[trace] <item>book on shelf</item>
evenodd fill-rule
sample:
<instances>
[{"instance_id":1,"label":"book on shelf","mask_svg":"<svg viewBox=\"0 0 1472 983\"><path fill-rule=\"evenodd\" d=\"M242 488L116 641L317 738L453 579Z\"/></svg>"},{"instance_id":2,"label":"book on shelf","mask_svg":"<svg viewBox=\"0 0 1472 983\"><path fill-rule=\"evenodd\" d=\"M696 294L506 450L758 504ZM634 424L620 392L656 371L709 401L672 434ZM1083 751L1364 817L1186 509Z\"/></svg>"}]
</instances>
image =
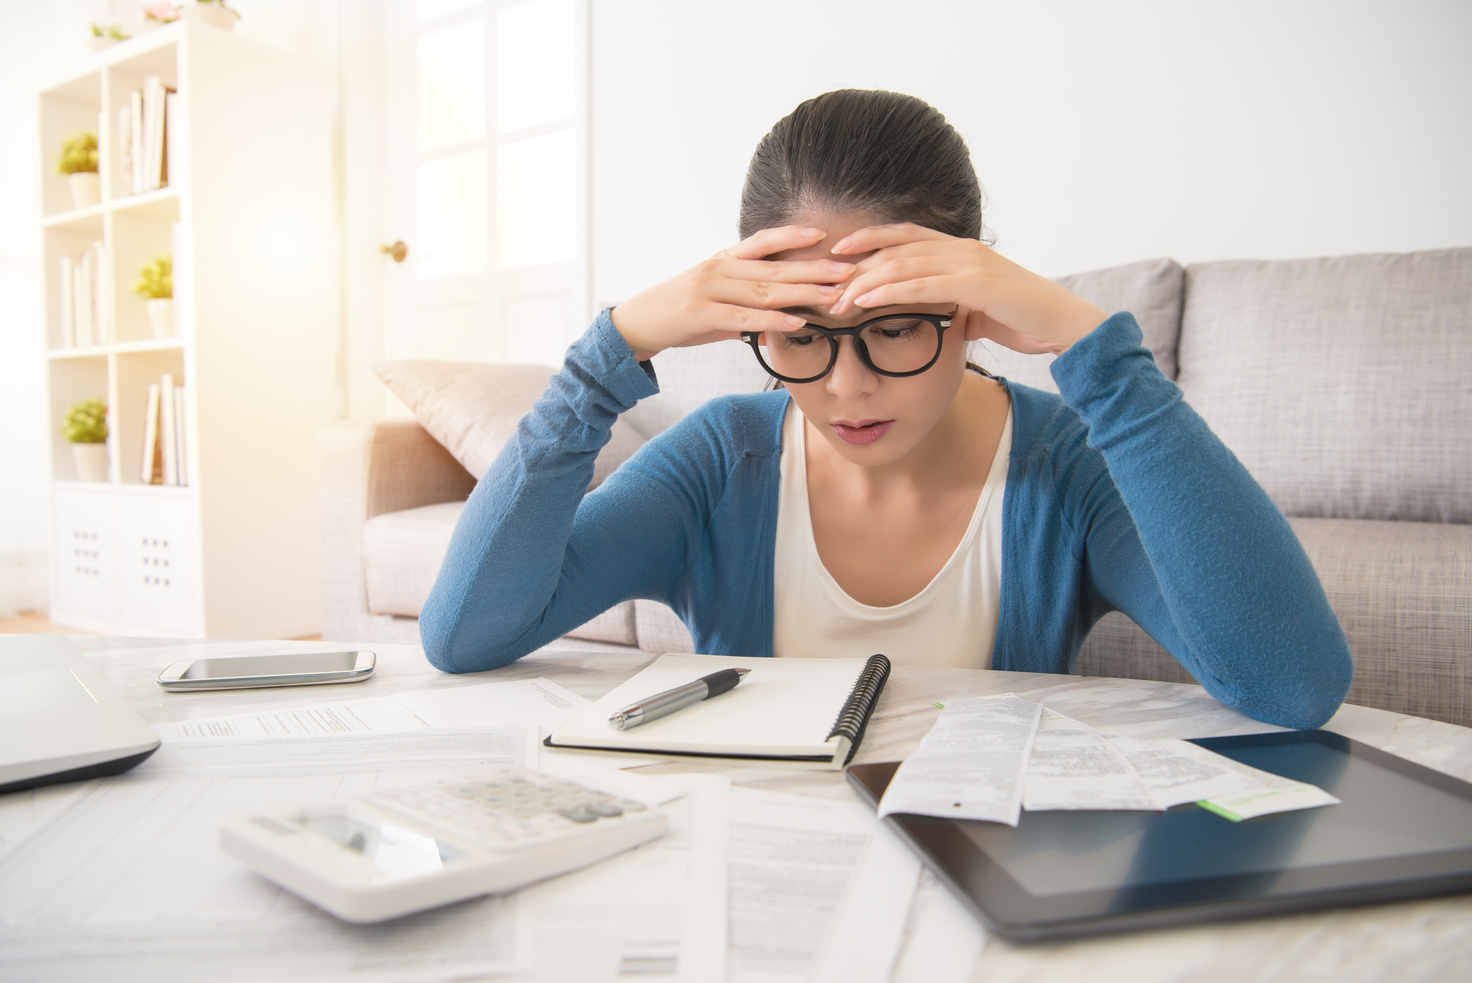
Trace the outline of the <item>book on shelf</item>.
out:
<instances>
[{"instance_id":1,"label":"book on shelf","mask_svg":"<svg viewBox=\"0 0 1472 983\"><path fill-rule=\"evenodd\" d=\"M143 445L140 470L140 481L145 484L183 486L188 484L188 463L186 458L187 428L185 409L185 386L175 382L172 373L164 373L159 382L149 385L145 406Z\"/></svg>"},{"instance_id":2,"label":"book on shelf","mask_svg":"<svg viewBox=\"0 0 1472 983\"><path fill-rule=\"evenodd\" d=\"M545 742L546 746L800 762L834 770L843 767L856 751L889 673L890 663L885 655L846 659L758 658L666 654L553 731ZM728 667L750 670L731 690L634 727L618 731L609 721L613 713Z\"/></svg>"},{"instance_id":3,"label":"book on shelf","mask_svg":"<svg viewBox=\"0 0 1472 983\"><path fill-rule=\"evenodd\" d=\"M161 387L159 383L153 383L148 386L144 422L144 432L140 471L140 481L144 484L160 483L162 478L162 466L159 453L159 410Z\"/></svg>"},{"instance_id":4,"label":"book on shelf","mask_svg":"<svg viewBox=\"0 0 1472 983\"><path fill-rule=\"evenodd\" d=\"M159 404L159 437L162 479L164 485L178 485L176 430L175 424L176 410L173 376L169 373L164 373L161 378Z\"/></svg>"},{"instance_id":5,"label":"book on shelf","mask_svg":"<svg viewBox=\"0 0 1472 983\"><path fill-rule=\"evenodd\" d=\"M91 248L79 256L60 257L59 285L62 343L64 347L87 346L106 343L112 336L110 269L107 250L103 242L97 240Z\"/></svg>"},{"instance_id":6,"label":"book on shelf","mask_svg":"<svg viewBox=\"0 0 1472 983\"><path fill-rule=\"evenodd\" d=\"M134 90L129 96L129 106L130 120L128 129L130 144L129 159L130 163L129 182L131 193L136 194L144 191L144 160L143 156L144 136L144 117L143 94L141 90Z\"/></svg>"},{"instance_id":7,"label":"book on shelf","mask_svg":"<svg viewBox=\"0 0 1472 983\"><path fill-rule=\"evenodd\" d=\"M73 347L77 344L74 293L75 270L76 262L72 256L61 256L60 261L59 287L62 342L63 347Z\"/></svg>"},{"instance_id":8,"label":"book on shelf","mask_svg":"<svg viewBox=\"0 0 1472 983\"><path fill-rule=\"evenodd\" d=\"M174 111L176 90L166 85L159 76L144 76L141 89L131 92L126 122L119 121L125 136L125 157L131 192L135 194L157 189L168 184L168 159L171 142L170 131Z\"/></svg>"},{"instance_id":9,"label":"book on shelf","mask_svg":"<svg viewBox=\"0 0 1472 983\"><path fill-rule=\"evenodd\" d=\"M174 423L176 470L176 484L181 486L188 485L187 437L185 407L185 388L183 384L176 384L173 391L174 403Z\"/></svg>"}]
</instances>

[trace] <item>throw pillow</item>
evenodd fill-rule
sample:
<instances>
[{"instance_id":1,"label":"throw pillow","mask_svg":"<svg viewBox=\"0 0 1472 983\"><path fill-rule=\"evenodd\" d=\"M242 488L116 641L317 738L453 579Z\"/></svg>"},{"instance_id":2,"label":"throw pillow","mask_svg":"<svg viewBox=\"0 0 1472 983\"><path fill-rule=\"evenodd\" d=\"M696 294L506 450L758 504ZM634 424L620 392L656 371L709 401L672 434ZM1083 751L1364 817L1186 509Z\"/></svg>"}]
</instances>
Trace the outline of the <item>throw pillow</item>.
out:
<instances>
[{"instance_id":1,"label":"throw pillow","mask_svg":"<svg viewBox=\"0 0 1472 983\"><path fill-rule=\"evenodd\" d=\"M553 368L536 365L511 365L423 360L406 360L376 364L372 369L382 382L412 412L420 424L478 481L546 386ZM645 438L622 419L613 426L611 439L598 456L590 489L598 485L641 446Z\"/></svg>"}]
</instances>

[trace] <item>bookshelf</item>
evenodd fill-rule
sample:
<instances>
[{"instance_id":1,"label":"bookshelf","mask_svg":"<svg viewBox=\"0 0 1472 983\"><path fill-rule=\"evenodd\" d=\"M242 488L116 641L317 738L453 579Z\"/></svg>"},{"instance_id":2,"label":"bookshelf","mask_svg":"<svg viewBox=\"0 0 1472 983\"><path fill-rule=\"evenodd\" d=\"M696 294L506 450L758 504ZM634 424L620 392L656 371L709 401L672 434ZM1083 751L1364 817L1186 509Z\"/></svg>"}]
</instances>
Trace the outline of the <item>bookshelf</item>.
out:
<instances>
[{"instance_id":1,"label":"bookshelf","mask_svg":"<svg viewBox=\"0 0 1472 983\"><path fill-rule=\"evenodd\" d=\"M58 625L113 634L203 637L294 637L320 631L316 546L315 430L337 415L339 315L334 164L335 86L330 77L291 56L187 19L107 48L39 92L48 420L51 443L51 620ZM153 78L175 91L169 113L167 184L135 192L130 163L131 99ZM147 483L143 475L148 390L166 374L183 387L179 485ZM69 405L100 395L108 400L108 480L80 481L59 428ZM77 209L65 176L55 174L54 159L64 137L83 128L98 133L101 202ZM144 263L163 252L173 253L174 333L156 338L144 299L128 289ZM88 253L99 243L94 330L85 338L68 315L62 261Z\"/></svg>"}]
</instances>

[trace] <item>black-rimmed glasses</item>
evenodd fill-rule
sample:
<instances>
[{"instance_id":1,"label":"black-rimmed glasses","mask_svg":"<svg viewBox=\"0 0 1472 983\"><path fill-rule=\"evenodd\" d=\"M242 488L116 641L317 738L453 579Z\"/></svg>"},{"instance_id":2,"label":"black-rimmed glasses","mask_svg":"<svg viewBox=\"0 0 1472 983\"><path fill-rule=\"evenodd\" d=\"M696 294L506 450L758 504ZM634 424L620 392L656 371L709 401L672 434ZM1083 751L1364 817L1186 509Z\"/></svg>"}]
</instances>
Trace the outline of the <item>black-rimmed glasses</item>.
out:
<instances>
[{"instance_id":1,"label":"black-rimmed glasses","mask_svg":"<svg viewBox=\"0 0 1472 983\"><path fill-rule=\"evenodd\" d=\"M765 332L765 344L760 343L763 333L743 332L742 337L752 348L763 368L773 377L786 383L807 383L823 378L836 364L841 336L850 336L859 359L871 370L886 377L907 377L922 373L934 365L939 358L944 331L952 325L954 315L914 314L888 314L848 328L829 328L810 323L791 332Z\"/></svg>"}]
</instances>

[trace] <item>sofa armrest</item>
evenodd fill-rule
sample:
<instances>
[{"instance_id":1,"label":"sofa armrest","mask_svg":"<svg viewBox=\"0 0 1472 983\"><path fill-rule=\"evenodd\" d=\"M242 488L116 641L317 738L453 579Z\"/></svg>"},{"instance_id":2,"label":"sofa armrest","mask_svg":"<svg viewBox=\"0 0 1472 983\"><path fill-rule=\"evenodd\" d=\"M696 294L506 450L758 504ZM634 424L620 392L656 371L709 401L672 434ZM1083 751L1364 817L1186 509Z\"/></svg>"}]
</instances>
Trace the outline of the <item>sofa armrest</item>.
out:
<instances>
[{"instance_id":1,"label":"sofa armrest","mask_svg":"<svg viewBox=\"0 0 1472 983\"><path fill-rule=\"evenodd\" d=\"M415 619L390 619L369 613L364 564L363 526L374 515L467 498L476 480L414 420L379 421L345 421L324 426L318 430L320 575L322 602L323 638L350 641L418 641Z\"/></svg>"}]
</instances>

